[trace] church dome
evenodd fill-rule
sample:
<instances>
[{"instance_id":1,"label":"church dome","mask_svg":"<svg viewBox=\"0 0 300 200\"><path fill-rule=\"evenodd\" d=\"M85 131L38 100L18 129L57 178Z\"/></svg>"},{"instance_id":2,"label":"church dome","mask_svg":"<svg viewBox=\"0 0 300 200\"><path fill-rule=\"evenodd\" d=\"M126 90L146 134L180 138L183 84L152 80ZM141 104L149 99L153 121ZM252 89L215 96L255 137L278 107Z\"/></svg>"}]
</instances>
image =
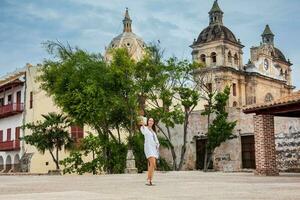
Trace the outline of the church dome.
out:
<instances>
[{"instance_id":1,"label":"church dome","mask_svg":"<svg viewBox=\"0 0 300 200\"><path fill-rule=\"evenodd\" d=\"M287 61L284 55L278 48L274 48L275 50L275 56L274 54L275 59L277 59L281 61L287 62Z\"/></svg>"},{"instance_id":2,"label":"church dome","mask_svg":"<svg viewBox=\"0 0 300 200\"><path fill-rule=\"evenodd\" d=\"M116 48L122 48L135 49L139 48L144 49L146 46L142 38L138 36L132 32L124 32L117 36L118 37L113 38L108 47L109 49Z\"/></svg>"},{"instance_id":3,"label":"church dome","mask_svg":"<svg viewBox=\"0 0 300 200\"><path fill-rule=\"evenodd\" d=\"M242 46L230 29L223 25L223 15L224 13L220 8L217 0L215 0L213 5L210 11L209 12L209 26L204 29L199 35L197 39L197 40L194 41L193 45L198 45L214 41L222 40L231 42L232 43L237 44Z\"/></svg>"},{"instance_id":4,"label":"church dome","mask_svg":"<svg viewBox=\"0 0 300 200\"><path fill-rule=\"evenodd\" d=\"M123 33L112 39L112 40L106 49L105 55L105 59L109 61L110 59L111 61L111 50L117 48L127 48L129 54L134 60L138 60L142 59L143 54L146 47L146 45L142 38L133 33L131 27L132 21L130 18L128 10L126 8L125 17L123 21L124 28L123 29Z\"/></svg>"},{"instance_id":5,"label":"church dome","mask_svg":"<svg viewBox=\"0 0 300 200\"><path fill-rule=\"evenodd\" d=\"M199 34L198 38L195 43L196 44L201 44L214 41L221 40L226 40L235 43L239 43L236 38L234 34L226 27L222 25L218 24L212 24L214 25L210 25L206 28Z\"/></svg>"}]
</instances>

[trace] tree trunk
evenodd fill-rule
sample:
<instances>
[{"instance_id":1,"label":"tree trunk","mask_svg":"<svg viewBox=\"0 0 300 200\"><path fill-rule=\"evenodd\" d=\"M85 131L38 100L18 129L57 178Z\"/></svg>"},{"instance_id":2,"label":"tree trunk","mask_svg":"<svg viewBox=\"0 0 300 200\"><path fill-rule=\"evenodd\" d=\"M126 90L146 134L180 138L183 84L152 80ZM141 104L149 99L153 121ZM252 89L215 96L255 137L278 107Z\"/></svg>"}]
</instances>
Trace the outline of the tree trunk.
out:
<instances>
[{"instance_id":1,"label":"tree trunk","mask_svg":"<svg viewBox=\"0 0 300 200\"><path fill-rule=\"evenodd\" d=\"M168 127L166 127L168 136L168 138L167 138L171 146L170 145L171 151L171 153L173 161L173 167L172 165L173 170L178 170L177 165L177 157L174 146L173 145L171 141L172 137L171 139L171 135L170 128Z\"/></svg>"},{"instance_id":2,"label":"tree trunk","mask_svg":"<svg viewBox=\"0 0 300 200\"><path fill-rule=\"evenodd\" d=\"M205 146L206 146L205 149L205 154L204 163L204 167L203 171L206 172L207 172L208 166L207 160L208 156L208 148L207 146L209 141L208 140L208 139L207 140ZM209 110L207 118L208 129L207 130L207 138L209 137L208 136L210 125L210 117L211 113L210 115L211 109L212 104L210 99L208 106L209 106L208 108Z\"/></svg>"},{"instance_id":3,"label":"tree trunk","mask_svg":"<svg viewBox=\"0 0 300 200\"><path fill-rule=\"evenodd\" d=\"M207 172L207 160L208 154L208 150L209 149L205 148L205 152L204 161L204 167L203 171L206 172Z\"/></svg>"},{"instance_id":4,"label":"tree trunk","mask_svg":"<svg viewBox=\"0 0 300 200\"><path fill-rule=\"evenodd\" d=\"M187 134L187 130L189 122L188 119L189 121L189 111L186 107L185 112L185 117L184 128L183 143L181 151L180 164L179 162L178 170L181 170L183 166L185 154L186 152Z\"/></svg>"},{"instance_id":5,"label":"tree trunk","mask_svg":"<svg viewBox=\"0 0 300 200\"><path fill-rule=\"evenodd\" d=\"M57 162L52 151L49 150L49 151L54 162L56 166L57 169Z\"/></svg>"},{"instance_id":6,"label":"tree trunk","mask_svg":"<svg viewBox=\"0 0 300 200\"><path fill-rule=\"evenodd\" d=\"M171 147L171 151L173 162L173 170L178 170L177 167L177 158L175 150L173 145L171 145L170 149Z\"/></svg>"},{"instance_id":7,"label":"tree trunk","mask_svg":"<svg viewBox=\"0 0 300 200\"><path fill-rule=\"evenodd\" d=\"M57 146L56 151L56 169L59 170L60 169L59 164L59 150Z\"/></svg>"},{"instance_id":8,"label":"tree trunk","mask_svg":"<svg viewBox=\"0 0 300 200\"><path fill-rule=\"evenodd\" d=\"M117 129L118 139L119 145L121 143L120 132L119 125L117 123L116 127Z\"/></svg>"},{"instance_id":9,"label":"tree trunk","mask_svg":"<svg viewBox=\"0 0 300 200\"><path fill-rule=\"evenodd\" d=\"M93 171L93 175L97 174L96 173L96 169L94 165L92 171ZM92 156L94 162L95 159L95 153L96 152L92 151Z\"/></svg>"}]
</instances>

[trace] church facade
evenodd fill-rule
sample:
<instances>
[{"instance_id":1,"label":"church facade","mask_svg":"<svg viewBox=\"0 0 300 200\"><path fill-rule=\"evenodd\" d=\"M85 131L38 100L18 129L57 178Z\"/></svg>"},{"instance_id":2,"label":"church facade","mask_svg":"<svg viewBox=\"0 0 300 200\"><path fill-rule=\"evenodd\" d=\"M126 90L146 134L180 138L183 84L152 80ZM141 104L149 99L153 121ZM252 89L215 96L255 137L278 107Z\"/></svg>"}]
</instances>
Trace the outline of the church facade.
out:
<instances>
[{"instance_id":1,"label":"church facade","mask_svg":"<svg viewBox=\"0 0 300 200\"><path fill-rule=\"evenodd\" d=\"M213 157L214 169L224 171L238 171L255 168L254 127L253 114L243 114L242 108L248 105L259 104L275 100L288 95L293 91L291 63L277 47L274 41L275 36L268 24L262 34L262 40L259 45L250 49L251 55L248 63L243 63L243 46L241 41L237 39L233 32L223 24L223 17L224 13L219 6L216 0L209 12L209 24L199 35L190 47L192 48L192 60L206 65L202 70L194 73L196 78L206 73L210 77L206 80L212 91L222 91L226 86L230 86L231 92L228 104L229 120L238 122L234 130L235 137L225 142L215 150ZM24 123L33 122L42 119L42 115L51 112L60 112L60 110L39 86L35 80L38 75L39 66L33 66L29 64L21 70L0 78L0 171L5 172L25 171L29 172L44 173L54 168L50 155L42 155L35 148L20 141L19 138L30 133L19 129ZM299 151L300 137L300 119L275 117L275 132L278 167L284 171L300 169L300 155ZM201 115L205 105L201 100L197 109L192 113L189 123L189 128L187 137L187 148L184 165L184 170L202 169L204 158L207 128L207 119ZM132 58L139 61L143 56L146 45L142 38L136 35L132 30L132 22L127 8L123 21L123 31L108 44L104 56L108 63L112 58L111 51L116 48L127 48ZM175 149L179 154L181 148L182 134L181 125L173 129ZM76 139L84 138L84 131L91 131L89 127L70 127L70 133ZM168 150L161 150L161 154L172 163L171 155ZM20 163L26 157L27 168L23 170ZM60 157L65 158L69 153L60 152Z\"/></svg>"},{"instance_id":2,"label":"church facade","mask_svg":"<svg viewBox=\"0 0 300 200\"><path fill-rule=\"evenodd\" d=\"M228 104L229 120L238 122L234 131L235 137L225 142L215 150L213 157L214 169L224 171L240 171L244 169L255 169L254 126L253 115L247 115L242 112L243 107L254 104L260 104L272 101L288 95L293 91L294 87L291 80L292 69L291 68L292 64L276 46L274 39L275 36L267 24L262 34L262 40L259 45L251 48L250 60L245 65L243 62L243 46L240 40L236 38L233 32L223 24L223 17L224 13L219 6L218 1L216 0L209 12L209 25L199 35L190 47L192 48L192 57L193 61L204 63L205 68L198 71L195 76L200 76L207 75L206 82L212 91L222 91L226 86L230 86L231 92ZM300 156L296 145L292 143L298 139L292 136L296 137L296 133L300 132L300 120L293 118L283 118L275 117L275 124L276 144L278 166L280 170L284 171L300 169ZM204 147L206 142L207 124L207 119L200 115L205 106L201 104L197 111L194 112L190 120L189 145L186 158L185 169L202 169L204 160Z\"/></svg>"}]
</instances>

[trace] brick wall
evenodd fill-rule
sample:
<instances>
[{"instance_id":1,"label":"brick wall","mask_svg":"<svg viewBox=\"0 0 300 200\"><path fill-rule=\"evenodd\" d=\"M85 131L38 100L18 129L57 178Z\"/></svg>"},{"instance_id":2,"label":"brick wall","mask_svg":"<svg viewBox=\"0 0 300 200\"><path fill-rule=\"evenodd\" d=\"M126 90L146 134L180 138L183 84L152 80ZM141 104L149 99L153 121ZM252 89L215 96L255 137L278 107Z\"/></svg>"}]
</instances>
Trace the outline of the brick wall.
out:
<instances>
[{"instance_id":1,"label":"brick wall","mask_svg":"<svg viewBox=\"0 0 300 200\"><path fill-rule=\"evenodd\" d=\"M274 116L268 115L256 115L258 116L254 116L255 148L256 164L256 173L260 175L278 175L279 173L277 168L276 155L275 145L274 122Z\"/></svg>"}]
</instances>

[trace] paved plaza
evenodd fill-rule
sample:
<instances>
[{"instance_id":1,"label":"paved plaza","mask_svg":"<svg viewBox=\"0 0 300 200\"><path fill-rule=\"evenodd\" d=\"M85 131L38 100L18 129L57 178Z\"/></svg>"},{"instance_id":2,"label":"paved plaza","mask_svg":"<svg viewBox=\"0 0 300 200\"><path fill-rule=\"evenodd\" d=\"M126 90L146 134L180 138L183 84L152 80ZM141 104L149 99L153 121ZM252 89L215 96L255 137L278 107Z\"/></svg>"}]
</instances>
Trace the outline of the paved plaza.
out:
<instances>
[{"instance_id":1,"label":"paved plaza","mask_svg":"<svg viewBox=\"0 0 300 200\"><path fill-rule=\"evenodd\" d=\"M178 199L183 200L195 199L212 200L226 199L235 200L257 199L274 200L300 200L300 174L283 174L279 177L261 177L255 176L251 173L206 173L194 171L188 172L178 172L156 173L156 177L155 186L145 186L145 174L138 174L132 175L126 174L116 175L86 176L0 176L0 199L19 200L34 200L38 199L49 200L60 200L64 199L73 200L94 200L98 199L109 200L129 199L136 200L152 199L159 200L174 200Z\"/></svg>"}]
</instances>

